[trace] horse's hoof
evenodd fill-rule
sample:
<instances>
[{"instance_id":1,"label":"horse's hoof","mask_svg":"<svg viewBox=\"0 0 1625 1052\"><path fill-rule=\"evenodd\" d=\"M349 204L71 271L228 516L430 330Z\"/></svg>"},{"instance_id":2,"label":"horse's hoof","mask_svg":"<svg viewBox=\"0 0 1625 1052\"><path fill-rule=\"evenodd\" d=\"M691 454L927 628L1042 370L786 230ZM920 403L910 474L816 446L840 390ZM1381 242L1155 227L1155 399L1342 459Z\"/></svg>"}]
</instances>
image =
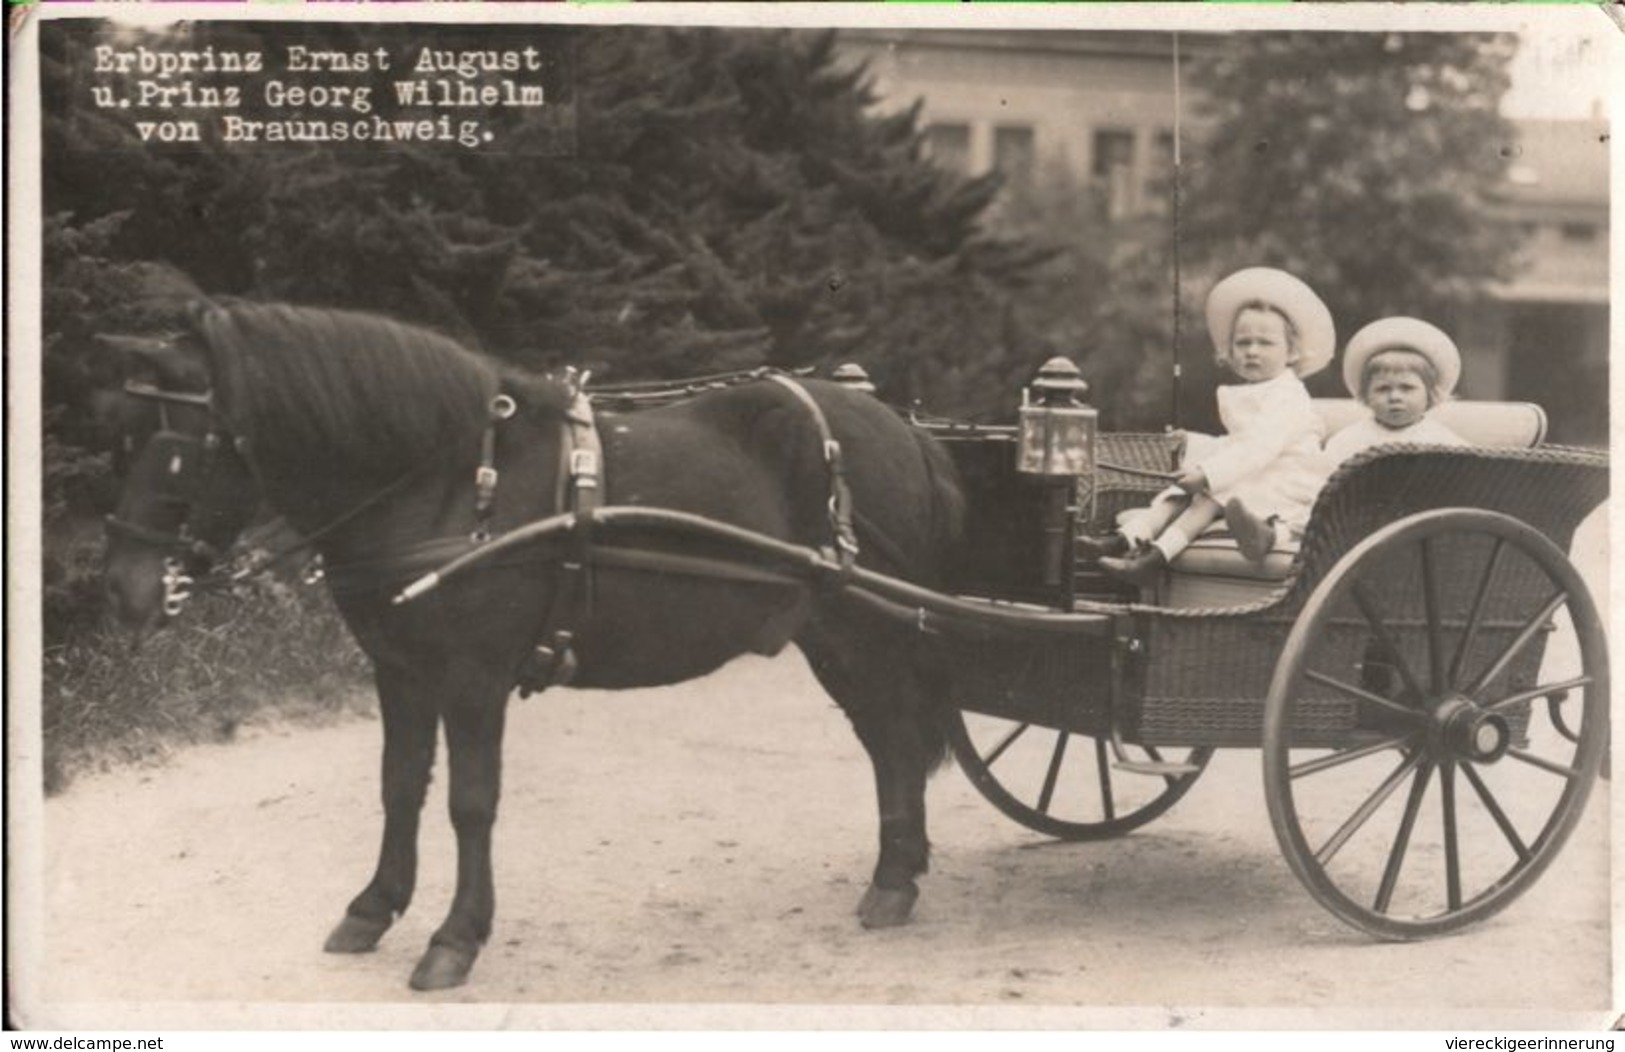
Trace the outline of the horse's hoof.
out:
<instances>
[{"instance_id":1,"label":"horse's hoof","mask_svg":"<svg viewBox=\"0 0 1625 1052\"><path fill-rule=\"evenodd\" d=\"M375 949L380 939L390 926L391 921L367 918L347 913L342 921L331 932L324 945L324 952L349 954L370 952Z\"/></svg>"},{"instance_id":2,"label":"horse's hoof","mask_svg":"<svg viewBox=\"0 0 1625 1052\"><path fill-rule=\"evenodd\" d=\"M410 982L411 989L422 991L446 989L463 985L467 980L476 956L475 952L462 950L439 944L431 944L413 972Z\"/></svg>"},{"instance_id":3,"label":"horse's hoof","mask_svg":"<svg viewBox=\"0 0 1625 1052\"><path fill-rule=\"evenodd\" d=\"M888 928L904 925L909 921L913 907L919 893L916 885L911 882L900 888L883 888L873 885L868 888L859 904L857 912L862 926L866 929Z\"/></svg>"}]
</instances>

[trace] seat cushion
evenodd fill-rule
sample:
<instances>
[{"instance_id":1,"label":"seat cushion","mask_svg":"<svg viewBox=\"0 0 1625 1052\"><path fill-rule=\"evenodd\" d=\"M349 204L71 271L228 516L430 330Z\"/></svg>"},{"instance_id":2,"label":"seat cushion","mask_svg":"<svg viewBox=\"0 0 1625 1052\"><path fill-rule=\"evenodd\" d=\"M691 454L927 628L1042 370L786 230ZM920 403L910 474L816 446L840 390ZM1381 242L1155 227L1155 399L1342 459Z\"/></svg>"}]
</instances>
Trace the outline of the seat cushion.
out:
<instances>
[{"instance_id":1,"label":"seat cushion","mask_svg":"<svg viewBox=\"0 0 1625 1052\"><path fill-rule=\"evenodd\" d=\"M1262 564L1249 561L1239 552L1233 539L1221 523L1202 534L1174 560L1155 601L1160 605L1173 608L1221 609L1249 605L1266 599L1282 587L1289 572L1298 547L1296 542L1279 546L1268 555Z\"/></svg>"},{"instance_id":2,"label":"seat cushion","mask_svg":"<svg viewBox=\"0 0 1625 1052\"><path fill-rule=\"evenodd\" d=\"M1533 403L1481 401L1450 401L1433 410L1432 417L1472 445L1502 448L1533 448L1544 439L1547 426L1545 411ZM1365 415L1366 409L1353 399L1314 399L1314 407L1330 436Z\"/></svg>"},{"instance_id":3,"label":"seat cushion","mask_svg":"<svg viewBox=\"0 0 1625 1052\"><path fill-rule=\"evenodd\" d=\"M1299 547L1296 542L1279 542L1262 563L1252 562L1242 555L1228 530L1221 528L1205 531L1170 564L1174 573L1200 574L1248 580L1279 581L1286 578Z\"/></svg>"}]
</instances>

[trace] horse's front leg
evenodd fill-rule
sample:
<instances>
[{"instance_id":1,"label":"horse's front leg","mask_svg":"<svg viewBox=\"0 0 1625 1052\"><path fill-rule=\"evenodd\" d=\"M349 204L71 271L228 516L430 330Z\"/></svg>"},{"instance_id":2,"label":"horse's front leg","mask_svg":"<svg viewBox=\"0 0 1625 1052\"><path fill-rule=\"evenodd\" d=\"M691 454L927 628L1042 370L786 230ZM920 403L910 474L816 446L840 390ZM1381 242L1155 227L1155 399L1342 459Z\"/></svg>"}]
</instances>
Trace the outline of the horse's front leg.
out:
<instances>
[{"instance_id":1,"label":"horse's front leg","mask_svg":"<svg viewBox=\"0 0 1625 1052\"><path fill-rule=\"evenodd\" d=\"M446 707L443 713L450 767L449 810L458 845L457 881L452 907L411 976L411 987L420 990L442 989L464 984L479 952L490 933L494 911L494 883L492 865L492 836L501 784L501 750L506 708L505 691L497 690L494 696Z\"/></svg>"},{"instance_id":2,"label":"horse's front leg","mask_svg":"<svg viewBox=\"0 0 1625 1052\"><path fill-rule=\"evenodd\" d=\"M382 800L385 814L384 829L376 871L371 881L347 908L346 915L327 938L326 952L355 953L372 951L384 933L411 903L416 879L419 820L434 760L437 719L432 696L424 690L422 678L406 670L380 668L376 674L384 739L382 766Z\"/></svg>"}]
</instances>

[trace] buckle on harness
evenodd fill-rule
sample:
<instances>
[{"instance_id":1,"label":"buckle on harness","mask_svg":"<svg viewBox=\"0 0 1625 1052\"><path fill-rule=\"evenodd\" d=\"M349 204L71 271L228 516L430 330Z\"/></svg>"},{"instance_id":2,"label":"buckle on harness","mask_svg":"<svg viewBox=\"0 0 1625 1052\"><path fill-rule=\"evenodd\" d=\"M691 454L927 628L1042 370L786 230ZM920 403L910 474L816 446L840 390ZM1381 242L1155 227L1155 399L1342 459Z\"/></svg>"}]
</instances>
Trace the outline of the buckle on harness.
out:
<instances>
[{"instance_id":1,"label":"buckle on harness","mask_svg":"<svg viewBox=\"0 0 1625 1052\"><path fill-rule=\"evenodd\" d=\"M578 448L571 451L569 465L570 474L578 486L596 486L599 472L598 456L595 450L587 448Z\"/></svg>"},{"instance_id":2,"label":"buckle on harness","mask_svg":"<svg viewBox=\"0 0 1625 1052\"><path fill-rule=\"evenodd\" d=\"M572 680L579 666L572 647L573 636L571 632L561 630L554 633L549 641L537 645L521 662L516 674L517 685L522 698L540 692L551 686L565 686Z\"/></svg>"}]
</instances>

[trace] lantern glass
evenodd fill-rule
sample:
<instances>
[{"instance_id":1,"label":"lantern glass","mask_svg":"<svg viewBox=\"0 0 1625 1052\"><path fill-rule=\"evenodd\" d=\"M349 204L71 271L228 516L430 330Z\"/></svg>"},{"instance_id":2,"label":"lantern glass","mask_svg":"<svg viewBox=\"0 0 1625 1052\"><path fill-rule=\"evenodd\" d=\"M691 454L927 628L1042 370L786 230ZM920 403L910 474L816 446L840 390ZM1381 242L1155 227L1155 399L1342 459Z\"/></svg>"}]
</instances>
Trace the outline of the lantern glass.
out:
<instances>
[{"instance_id":1,"label":"lantern glass","mask_svg":"<svg viewBox=\"0 0 1625 1052\"><path fill-rule=\"evenodd\" d=\"M1096 411L1086 406L1024 406L1020 412L1020 447L1018 469L1023 473L1053 476L1076 476L1093 473L1097 418Z\"/></svg>"}]
</instances>

